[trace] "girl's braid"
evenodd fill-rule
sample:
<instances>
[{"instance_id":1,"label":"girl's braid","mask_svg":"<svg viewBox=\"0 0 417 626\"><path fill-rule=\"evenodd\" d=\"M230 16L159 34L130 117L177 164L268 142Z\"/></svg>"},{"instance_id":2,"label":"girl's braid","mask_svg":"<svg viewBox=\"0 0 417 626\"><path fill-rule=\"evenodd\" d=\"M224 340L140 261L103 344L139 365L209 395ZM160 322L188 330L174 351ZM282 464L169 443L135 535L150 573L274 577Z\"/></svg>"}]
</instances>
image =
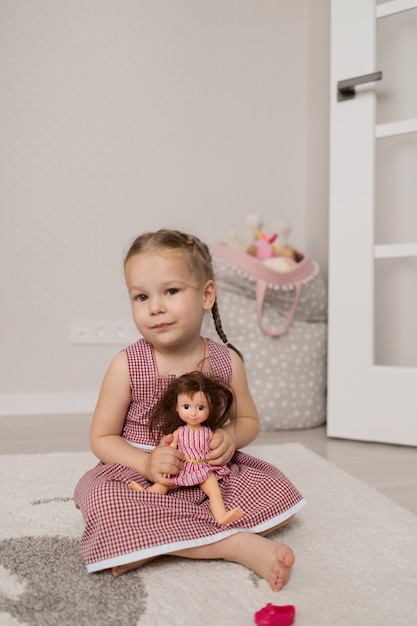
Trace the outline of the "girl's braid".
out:
<instances>
[{"instance_id":1,"label":"girl's braid","mask_svg":"<svg viewBox=\"0 0 417 626\"><path fill-rule=\"evenodd\" d=\"M192 247L196 255L200 256L204 263L205 272L205 280L210 279L215 281L212 259L208 246L198 238L192 235L187 235L188 244ZM243 361L243 355L238 349L229 342L223 329L218 304L216 299L212 308L212 315L216 332L220 338L227 346L235 351ZM201 266L201 260L199 264L196 258L196 267Z\"/></svg>"},{"instance_id":2,"label":"girl's braid","mask_svg":"<svg viewBox=\"0 0 417 626\"><path fill-rule=\"evenodd\" d=\"M221 319L218 306L217 299L216 299L212 308L212 313L215 329L218 335L221 339L227 346L235 351L243 361L243 356L241 352L233 345L229 342L225 333L222 326Z\"/></svg>"}]
</instances>

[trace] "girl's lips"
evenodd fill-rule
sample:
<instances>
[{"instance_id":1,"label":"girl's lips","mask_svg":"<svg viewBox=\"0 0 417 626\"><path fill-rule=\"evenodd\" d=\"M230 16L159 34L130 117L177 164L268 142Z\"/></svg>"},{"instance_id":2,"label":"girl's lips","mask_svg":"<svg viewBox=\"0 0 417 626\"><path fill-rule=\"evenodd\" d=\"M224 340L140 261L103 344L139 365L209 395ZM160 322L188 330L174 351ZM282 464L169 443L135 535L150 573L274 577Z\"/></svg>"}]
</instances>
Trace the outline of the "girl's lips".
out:
<instances>
[{"instance_id":1,"label":"girl's lips","mask_svg":"<svg viewBox=\"0 0 417 626\"><path fill-rule=\"evenodd\" d=\"M153 330L158 330L167 328L171 326L171 324L169 323L161 323L163 324L158 324L152 327Z\"/></svg>"}]
</instances>

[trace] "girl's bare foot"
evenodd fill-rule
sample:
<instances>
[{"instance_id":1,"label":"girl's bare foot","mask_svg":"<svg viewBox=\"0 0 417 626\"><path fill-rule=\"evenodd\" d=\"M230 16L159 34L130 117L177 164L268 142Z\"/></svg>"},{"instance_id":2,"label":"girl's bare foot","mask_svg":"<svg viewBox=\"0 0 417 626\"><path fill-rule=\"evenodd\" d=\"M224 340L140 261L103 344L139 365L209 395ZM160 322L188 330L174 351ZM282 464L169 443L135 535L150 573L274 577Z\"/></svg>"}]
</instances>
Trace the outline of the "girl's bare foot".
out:
<instances>
[{"instance_id":1,"label":"girl's bare foot","mask_svg":"<svg viewBox=\"0 0 417 626\"><path fill-rule=\"evenodd\" d=\"M137 564L134 563L132 564L125 565L113 567L111 570L112 576L116 578L119 577L131 569L135 569L135 568L139 567L139 563Z\"/></svg>"},{"instance_id":2,"label":"girl's bare foot","mask_svg":"<svg viewBox=\"0 0 417 626\"><path fill-rule=\"evenodd\" d=\"M227 550L222 558L240 563L257 574L262 578L266 580L273 591L280 591L290 578L291 569L295 561L295 557L291 548L285 544L275 542L267 538L256 534L248 533L239 533L227 539L233 540L226 546Z\"/></svg>"},{"instance_id":3,"label":"girl's bare foot","mask_svg":"<svg viewBox=\"0 0 417 626\"><path fill-rule=\"evenodd\" d=\"M112 575L116 578L121 576L131 570L137 569L149 561L154 560L153 558L150 558L139 561L134 562L111 568Z\"/></svg>"},{"instance_id":4,"label":"girl's bare foot","mask_svg":"<svg viewBox=\"0 0 417 626\"><path fill-rule=\"evenodd\" d=\"M291 548L285 544L275 542L260 535L247 532L240 532L210 545L192 548L173 553L182 557L196 559L221 559L238 563L246 567L267 581L273 591L280 591L290 578L291 569L296 559Z\"/></svg>"},{"instance_id":5,"label":"girl's bare foot","mask_svg":"<svg viewBox=\"0 0 417 626\"><path fill-rule=\"evenodd\" d=\"M290 578L291 569L296 559L291 548L285 544L275 542L263 536L247 532L240 532L210 545L187 549L172 553L174 555L194 559L221 559L238 563L246 567L267 581L273 591L280 591ZM131 570L141 566L152 559L144 560L112 568L112 576L118 577Z\"/></svg>"},{"instance_id":6,"label":"girl's bare foot","mask_svg":"<svg viewBox=\"0 0 417 626\"><path fill-rule=\"evenodd\" d=\"M274 559L271 565L271 573L272 575L267 581L273 591L280 591L287 582L288 582L293 564L295 559L293 551L286 544L276 544Z\"/></svg>"}]
</instances>

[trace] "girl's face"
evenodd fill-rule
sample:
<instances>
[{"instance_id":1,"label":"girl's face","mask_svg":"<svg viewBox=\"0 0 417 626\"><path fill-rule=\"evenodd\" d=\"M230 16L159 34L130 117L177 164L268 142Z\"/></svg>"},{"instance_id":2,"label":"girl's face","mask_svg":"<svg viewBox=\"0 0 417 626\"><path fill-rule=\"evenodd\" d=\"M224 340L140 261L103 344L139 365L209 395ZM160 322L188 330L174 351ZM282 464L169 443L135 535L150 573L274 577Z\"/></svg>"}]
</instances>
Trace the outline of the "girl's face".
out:
<instances>
[{"instance_id":1,"label":"girl's face","mask_svg":"<svg viewBox=\"0 0 417 626\"><path fill-rule=\"evenodd\" d=\"M215 296L215 284L210 280L203 286L197 286L195 279L191 276L186 264L179 253L173 251L140 254L132 257L125 264L125 276L131 302L133 318L140 333L148 342L158 348L180 347L199 336L204 313L213 307Z\"/></svg>"},{"instance_id":2,"label":"girl's face","mask_svg":"<svg viewBox=\"0 0 417 626\"><path fill-rule=\"evenodd\" d=\"M177 400L177 407L176 405L177 412L182 421L187 424L191 428L199 428L204 421L206 421L209 415L209 409L207 399L204 393L199 391L190 396L189 394L183 393L179 394Z\"/></svg>"}]
</instances>

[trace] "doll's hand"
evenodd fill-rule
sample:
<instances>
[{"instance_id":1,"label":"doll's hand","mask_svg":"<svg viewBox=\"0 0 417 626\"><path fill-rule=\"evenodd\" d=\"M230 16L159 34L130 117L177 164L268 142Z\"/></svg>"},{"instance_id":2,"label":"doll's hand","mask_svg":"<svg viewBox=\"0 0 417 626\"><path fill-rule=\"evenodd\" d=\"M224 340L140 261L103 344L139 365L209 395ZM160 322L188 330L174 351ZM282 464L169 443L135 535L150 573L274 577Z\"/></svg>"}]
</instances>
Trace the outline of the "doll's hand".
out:
<instances>
[{"instance_id":1,"label":"doll's hand","mask_svg":"<svg viewBox=\"0 0 417 626\"><path fill-rule=\"evenodd\" d=\"M220 428L214 433L209 445L210 451L207 455L211 465L216 466L224 465L228 463L234 454L236 449L234 440L231 434L227 431Z\"/></svg>"},{"instance_id":2,"label":"doll's hand","mask_svg":"<svg viewBox=\"0 0 417 626\"><path fill-rule=\"evenodd\" d=\"M179 472L182 467L184 458L184 454L180 452L177 448L171 446L174 435L170 434L163 437L160 443L149 455L147 473L147 478L152 484L156 482L168 486L172 486L170 476L175 475Z\"/></svg>"}]
</instances>

